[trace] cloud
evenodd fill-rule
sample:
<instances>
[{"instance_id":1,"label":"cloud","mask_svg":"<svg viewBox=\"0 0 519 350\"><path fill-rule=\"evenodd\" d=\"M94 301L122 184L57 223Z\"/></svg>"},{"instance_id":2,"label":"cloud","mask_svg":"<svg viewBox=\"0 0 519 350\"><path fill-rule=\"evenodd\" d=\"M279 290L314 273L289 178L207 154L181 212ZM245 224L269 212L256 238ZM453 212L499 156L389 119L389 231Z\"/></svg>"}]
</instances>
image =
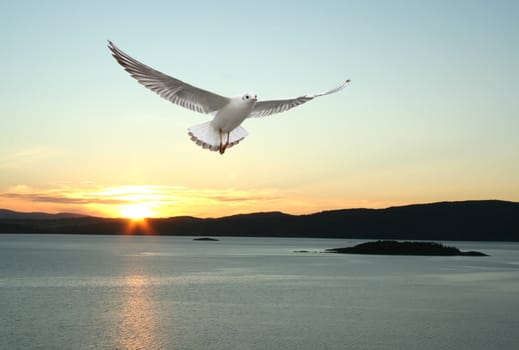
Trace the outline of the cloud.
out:
<instances>
[{"instance_id":1,"label":"cloud","mask_svg":"<svg viewBox=\"0 0 519 350\"><path fill-rule=\"evenodd\" d=\"M87 207L91 209L96 208L101 212L116 214L122 206L132 204L145 204L159 212L166 213L171 210L182 211L187 208L192 209L216 207L221 208L233 206L244 209L261 203L285 198L277 190L271 189L246 190L226 189L194 189L181 186L155 185L131 185L104 187L98 186L92 182L87 184L83 182L76 188L68 183L64 186L47 190L37 190L24 185L11 186L6 192L0 194L0 199L22 201L26 203L44 203L69 206L73 206L72 211L81 211Z\"/></svg>"},{"instance_id":2,"label":"cloud","mask_svg":"<svg viewBox=\"0 0 519 350\"><path fill-rule=\"evenodd\" d=\"M209 196L206 198L211 199L216 201L225 202L245 202L252 201L250 202L260 201L277 200L282 198L284 197L272 195L256 196L251 196L253 195L248 196L244 195L245 196L220 195L216 195L214 196Z\"/></svg>"},{"instance_id":3,"label":"cloud","mask_svg":"<svg viewBox=\"0 0 519 350\"><path fill-rule=\"evenodd\" d=\"M128 203L128 200L123 200L106 198L77 198L67 197L56 195L49 195L34 193L28 193L24 194L16 193L4 193L0 194L0 198L1 197L13 199L19 199L34 202L44 202L49 203L70 204L74 205L91 204L123 204Z\"/></svg>"},{"instance_id":4,"label":"cloud","mask_svg":"<svg viewBox=\"0 0 519 350\"><path fill-rule=\"evenodd\" d=\"M23 211L72 212L94 216L117 217L124 215L125 208L136 206L146 207L153 217L169 217L181 215L189 215L201 217L218 217L243 213L278 210L293 214L300 214L320 211L324 208L329 209L345 208L349 204L339 198L331 198L324 196L310 198L302 194L274 188L253 188L247 189L225 188L220 189L194 188L172 185L136 185L104 186L90 182L61 182L48 189L34 188L21 184L7 188L0 192L0 207Z\"/></svg>"}]
</instances>

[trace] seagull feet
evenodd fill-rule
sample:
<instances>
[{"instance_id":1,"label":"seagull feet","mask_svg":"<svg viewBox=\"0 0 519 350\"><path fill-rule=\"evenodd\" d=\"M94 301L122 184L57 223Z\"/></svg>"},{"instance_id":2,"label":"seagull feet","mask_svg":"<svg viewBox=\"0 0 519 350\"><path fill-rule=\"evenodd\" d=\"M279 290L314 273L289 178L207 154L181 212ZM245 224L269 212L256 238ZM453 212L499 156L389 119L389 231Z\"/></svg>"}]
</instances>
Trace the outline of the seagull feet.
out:
<instances>
[{"instance_id":1,"label":"seagull feet","mask_svg":"<svg viewBox=\"0 0 519 350\"><path fill-rule=\"evenodd\" d=\"M219 129L220 136L220 140L219 153L223 155L226 149L229 145L230 141L230 132L227 133L227 140L225 144L223 144L222 135L222 129Z\"/></svg>"},{"instance_id":2,"label":"seagull feet","mask_svg":"<svg viewBox=\"0 0 519 350\"><path fill-rule=\"evenodd\" d=\"M222 154L226 151L225 150L223 147L222 138L222 130L220 127L219 132L219 153Z\"/></svg>"}]
</instances>

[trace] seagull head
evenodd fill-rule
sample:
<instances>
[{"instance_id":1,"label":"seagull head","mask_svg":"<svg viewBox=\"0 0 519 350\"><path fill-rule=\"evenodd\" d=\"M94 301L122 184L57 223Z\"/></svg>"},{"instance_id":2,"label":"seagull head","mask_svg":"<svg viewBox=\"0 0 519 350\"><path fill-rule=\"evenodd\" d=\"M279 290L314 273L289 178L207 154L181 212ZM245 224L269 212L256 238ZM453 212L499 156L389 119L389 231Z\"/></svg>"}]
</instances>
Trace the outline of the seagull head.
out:
<instances>
[{"instance_id":1,"label":"seagull head","mask_svg":"<svg viewBox=\"0 0 519 350\"><path fill-rule=\"evenodd\" d=\"M258 102L257 101L257 94L255 93L250 92L242 95L242 100L252 103Z\"/></svg>"}]
</instances>

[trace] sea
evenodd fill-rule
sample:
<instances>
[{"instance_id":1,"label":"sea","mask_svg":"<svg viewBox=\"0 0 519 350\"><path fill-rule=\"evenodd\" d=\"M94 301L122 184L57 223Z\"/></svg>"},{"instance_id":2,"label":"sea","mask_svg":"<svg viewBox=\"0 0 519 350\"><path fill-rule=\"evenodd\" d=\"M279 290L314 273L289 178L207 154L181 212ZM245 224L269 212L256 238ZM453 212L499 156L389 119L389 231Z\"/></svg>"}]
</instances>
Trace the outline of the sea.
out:
<instances>
[{"instance_id":1,"label":"sea","mask_svg":"<svg viewBox=\"0 0 519 350\"><path fill-rule=\"evenodd\" d=\"M192 237L1 234L0 239L0 349L421 349L519 349L519 243L503 242L441 242L465 250L477 250L491 255L486 257L443 257L348 255L323 253L323 249L350 246L364 241L327 239L218 237L220 241L194 241Z\"/></svg>"}]
</instances>

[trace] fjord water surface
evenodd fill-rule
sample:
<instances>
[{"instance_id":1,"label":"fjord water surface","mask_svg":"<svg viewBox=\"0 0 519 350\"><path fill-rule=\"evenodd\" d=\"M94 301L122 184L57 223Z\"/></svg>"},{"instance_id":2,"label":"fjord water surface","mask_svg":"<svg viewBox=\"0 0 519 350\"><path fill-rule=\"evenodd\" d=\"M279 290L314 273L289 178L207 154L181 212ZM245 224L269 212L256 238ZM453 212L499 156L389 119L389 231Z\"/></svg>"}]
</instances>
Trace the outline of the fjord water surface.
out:
<instances>
[{"instance_id":1,"label":"fjord water surface","mask_svg":"<svg viewBox=\"0 0 519 350\"><path fill-rule=\"evenodd\" d=\"M32 235L0 235L0 349L358 349L519 349L519 313L519 244L488 242L447 242L463 250L480 250L492 256L486 257L438 257L343 255L318 253L326 248L349 246L359 242L352 240L277 238L246 238L224 237L218 242L193 241L191 237Z\"/></svg>"}]
</instances>

